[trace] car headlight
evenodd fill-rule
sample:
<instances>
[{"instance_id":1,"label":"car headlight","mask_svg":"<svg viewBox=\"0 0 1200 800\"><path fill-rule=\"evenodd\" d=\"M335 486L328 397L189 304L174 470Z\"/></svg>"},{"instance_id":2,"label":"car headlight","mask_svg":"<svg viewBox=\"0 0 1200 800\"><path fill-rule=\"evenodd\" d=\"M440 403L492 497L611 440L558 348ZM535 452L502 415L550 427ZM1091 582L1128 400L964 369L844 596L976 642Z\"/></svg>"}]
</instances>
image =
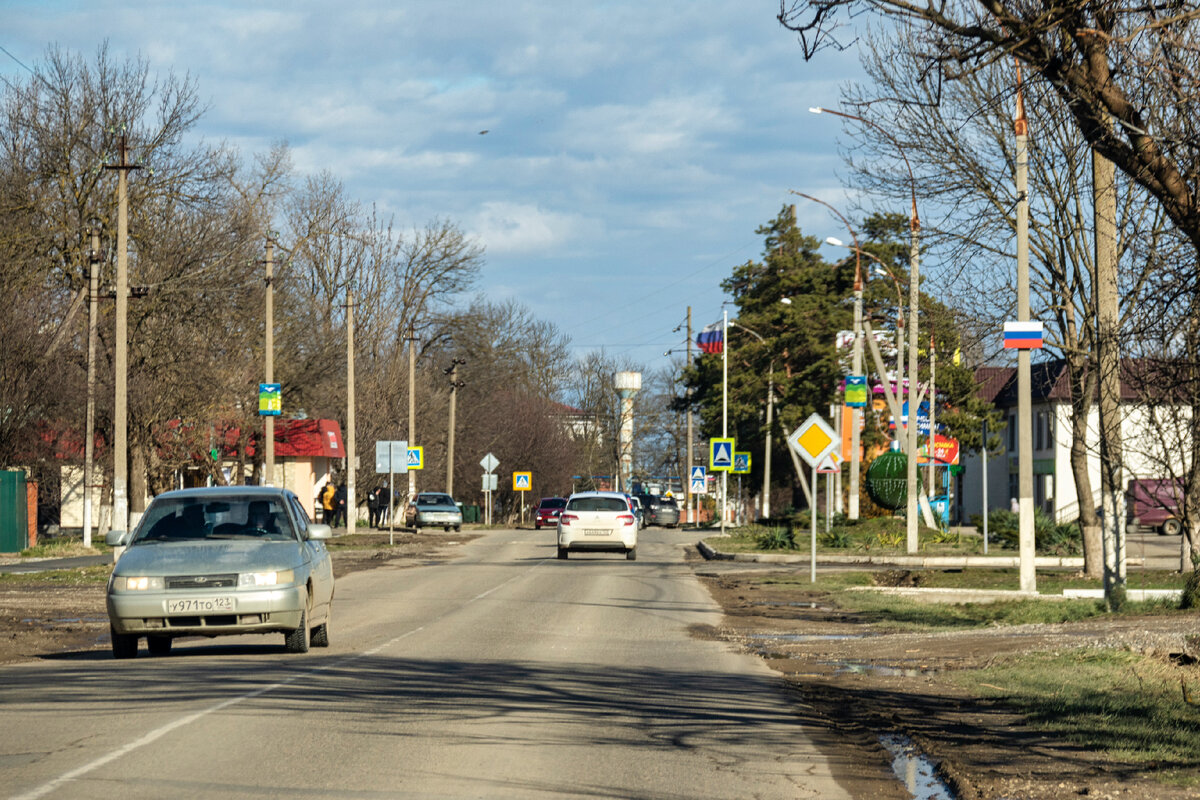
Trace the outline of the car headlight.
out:
<instances>
[{"instance_id":1,"label":"car headlight","mask_svg":"<svg viewBox=\"0 0 1200 800\"><path fill-rule=\"evenodd\" d=\"M164 589L164 579L160 576L114 576L112 580L112 589L119 592L126 591L143 591Z\"/></svg>"},{"instance_id":2,"label":"car headlight","mask_svg":"<svg viewBox=\"0 0 1200 800\"><path fill-rule=\"evenodd\" d=\"M295 578L294 570L271 571L239 574L238 581L239 587L246 586L271 586L289 584L294 582Z\"/></svg>"}]
</instances>

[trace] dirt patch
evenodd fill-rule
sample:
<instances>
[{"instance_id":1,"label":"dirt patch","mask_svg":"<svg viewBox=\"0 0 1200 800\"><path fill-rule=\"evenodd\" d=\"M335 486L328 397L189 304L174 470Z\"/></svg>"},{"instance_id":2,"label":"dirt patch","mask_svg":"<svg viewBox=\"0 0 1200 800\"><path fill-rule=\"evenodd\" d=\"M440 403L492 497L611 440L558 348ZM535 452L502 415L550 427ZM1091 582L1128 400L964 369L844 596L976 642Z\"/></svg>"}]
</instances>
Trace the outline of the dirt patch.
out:
<instances>
[{"instance_id":1,"label":"dirt patch","mask_svg":"<svg viewBox=\"0 0 1200 800\"><path fill-rule=\"evenodd\" d=\"M928 633L882 633L855 614L837 609L828 595L791 584L778 587L759 583L763 575L705 574L703 565L697 565L701 578L726 613L720 627L694 631L698 635L727 641L758 655L786 677L799 702L815 711L832 729L845 732L848 746L870 747L879 734L894 732L907 736L938 765L940 775L961 800L1060 800L1066 798L1198 798L1200 789L1167 786L1153 779L1154 767L1116 762L1036 730L998 701L981 697L947 678L951 671L983 666L999 655L1093 646L1124 647L1168 660L1172 653L1192 648L1198 624L1187 617L1147 617Z\"/></svg>"},{"instance_id":2,"label":"dirt patch","mask_svg":"<svg viewBox=\"0 0 1200 800\"><path fill-rule=\"evenodd\" d=\"M106 568L94 567L74 572L60 582L50 583L44 577L13 575L0 583L0 664L4 664L110 648L109 626L105 604ZM474 534L416 533L396 531L392 546L386 533L359 534L330 540L328 547L333 559L335 577L382 566L409 567L441 562L450 558L456 546L478 537Z\"/></svg>"}]
</instances>

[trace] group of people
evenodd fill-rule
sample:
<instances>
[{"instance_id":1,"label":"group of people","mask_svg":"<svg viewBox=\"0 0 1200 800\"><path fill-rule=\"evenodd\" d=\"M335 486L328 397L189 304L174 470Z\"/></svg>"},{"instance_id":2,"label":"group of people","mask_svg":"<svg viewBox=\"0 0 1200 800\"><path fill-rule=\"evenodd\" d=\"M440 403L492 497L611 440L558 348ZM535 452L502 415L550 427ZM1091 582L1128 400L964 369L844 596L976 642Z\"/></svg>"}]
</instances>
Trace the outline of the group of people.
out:
<instances>
[{"instance_id":1,"label":"group of people","mask_svg":"<svg viewBox=\"0 0 1200 800\"><path fill-rule=\"evenodd\" d=\"M345 485L330 480L318 491L317 504L322 514L322 522L333 527L345 527L347 519L347 494ZM379 486L371 489L366 496L369 515L369 526L377 528L386 525L391 496L386 482L382 482Z\"/></svg>"}]
</instances>

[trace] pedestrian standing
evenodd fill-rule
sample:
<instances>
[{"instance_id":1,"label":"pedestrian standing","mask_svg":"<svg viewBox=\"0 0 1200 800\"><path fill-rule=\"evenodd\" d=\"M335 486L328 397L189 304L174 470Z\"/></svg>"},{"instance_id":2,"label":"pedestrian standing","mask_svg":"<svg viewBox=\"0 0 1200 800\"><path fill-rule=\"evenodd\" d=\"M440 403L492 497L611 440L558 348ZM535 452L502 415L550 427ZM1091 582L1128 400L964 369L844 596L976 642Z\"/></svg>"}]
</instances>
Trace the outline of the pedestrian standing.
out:
<instances>
[{"instance_id":1,"label":"pedestrian standing","mask_svg":"<svg viewBox=\"0 0 1200 800\"><path fill-rule=\"evenodd\" d=\"M336 486L331 479L325 485L321 494L322 522L332 526L334 519L334 499L336 492Z\"/></svg>"},{"instance_id":2,"label":"pedestrian standing","mask_svg":"<svg viewBox=\"0 0 1200 800\"><path fill-rule=\"evenodd\" d=\"M378 488L373 488L368 491L367 497L368 519L368 527L375 528L377 527L379 513L378 498Z\"/></svg>"},{"instance_id":3,"label":"pedestrian standing","mask_svg":"<svg viewBox=\"0 0 1200 800\"><path fill-rule=\"evenodd\" d=\"M388 523L390 512L390 504L391 500L390 491L386 483L381 483L381 485L377 490L377 494L379 506L378 524L381 528Z\"/></svg>"},{"instance_id":4,"label":"pedestrian standing","mask_svg":"<svg viewBox=\"0 0 1200 800\"><path fill-rule=\"evenodd\" d=\"M345 485L339 483L336 488L334 496L334 505L333 514L334 522L332 527L345 527L347 518L346 497L346 490Z\"/></svg>"}]
</instances>

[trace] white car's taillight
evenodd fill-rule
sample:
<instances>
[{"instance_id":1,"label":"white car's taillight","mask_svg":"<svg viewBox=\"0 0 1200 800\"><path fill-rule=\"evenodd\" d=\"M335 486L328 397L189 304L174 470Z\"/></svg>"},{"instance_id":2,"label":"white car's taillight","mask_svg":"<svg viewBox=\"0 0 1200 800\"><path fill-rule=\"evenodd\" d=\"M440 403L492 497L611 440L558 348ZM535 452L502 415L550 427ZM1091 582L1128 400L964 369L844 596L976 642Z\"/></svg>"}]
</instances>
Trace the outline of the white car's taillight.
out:
<instances>
[{"instance_id":1,"label":"white car's taillight","mask_svg":"<svg viewBox=\"0 0 1200 800\"><path fill-rule=\"evenodd\" d=\"M635 517L631 514L627 515L621 515L617 518L620 520L627 526L633 525L635 522Z\"/></svg>"},{"instance_id":2,"label":"white car's taillight","mask_svg":"<svg viewBox=\"0 0 1200 800\"><path fill-rule=\"evenodd\" d=\"M564 513L559 515L559 523L563 525L569 525L573 521L577 521L579 516Z\"/></svg>"}]
</instances>

